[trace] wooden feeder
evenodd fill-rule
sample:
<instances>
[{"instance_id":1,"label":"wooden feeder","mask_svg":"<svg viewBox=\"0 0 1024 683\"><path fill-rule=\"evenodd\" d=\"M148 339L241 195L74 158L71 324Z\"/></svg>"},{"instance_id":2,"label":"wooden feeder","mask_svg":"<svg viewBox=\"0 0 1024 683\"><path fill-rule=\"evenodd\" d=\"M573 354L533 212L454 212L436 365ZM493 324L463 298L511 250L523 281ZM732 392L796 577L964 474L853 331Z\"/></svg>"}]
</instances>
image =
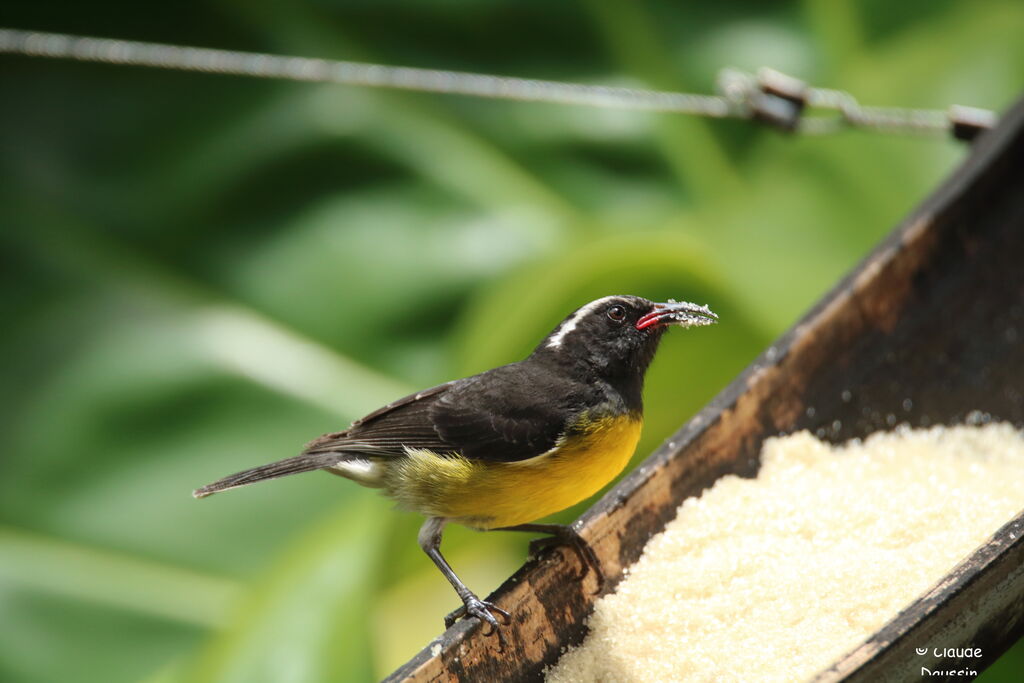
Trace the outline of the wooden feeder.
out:
<instances>
[{"instance_id":1,"label":"wooden feeder","mask_svg":"<svg viewBox=\"0 0 1024 683\"><path fill-rule=\"evenodd\" d=\"M964 164L803 318L667 442L580 518L581 532L596 551L607 578L604 590L613 590L626 567L638 559L648 538L662 530L685 498L698 495L724 474L756 475L762 442L768 437L804 429L837 443L900 423L922 426L968 422L983 414L1024 426L1024 99L992 130L980 136ZM864 643L819 674L817 681L907 680L917 677L923 660L913 652L916 647L982 648L983 659L943 659L943 669L983 669L1024 634L1024 517L1021 513ZM497 639L481 636L476 620L459 622L389 677L389 681L463 681L538 680L566 646L579 644L587 633L585 622L595 600L593 575L579 583L571 578L580 568L573 554L552 550L527 563L489 598L514 615L505 632L509 645L500 652Z\"/></svg>"}]
</instances>

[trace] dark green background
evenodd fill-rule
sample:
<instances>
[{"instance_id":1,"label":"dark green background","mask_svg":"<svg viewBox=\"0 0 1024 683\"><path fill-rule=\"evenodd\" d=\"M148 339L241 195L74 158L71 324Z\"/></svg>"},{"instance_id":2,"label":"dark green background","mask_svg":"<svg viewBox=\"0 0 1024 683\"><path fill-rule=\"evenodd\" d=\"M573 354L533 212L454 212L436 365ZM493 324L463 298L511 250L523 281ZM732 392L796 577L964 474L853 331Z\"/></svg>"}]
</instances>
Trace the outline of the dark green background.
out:
<instances>
[{"instance_id":1,"label":"dark green background","mask_svg":"<svg viewBox=\"0 0 1024 683\"><path fill-rule=\"evenodd\" d=\"M964 157L959 142L850 132L828 138L791 138L744 123L550 105L498 102L0 56L0 521L0 679L7 681L360 681L387 673L434 637L457 599L414 542L418 520L369 491L325 475L304 476L196 502L189 490L234 470L291 455L309 438L330 431L403 392L519 359L565 314L590 298L620 292L709 303L723 317L721 326L669 335L648 377L647 422L637 461L668 436L843 275ZM801 3L493 2L460 1L127 3L3 1L1 26L557 79L710 92L717 68L772 66L817 84L853 90L864 103L944 108L954 102L1002 110L1024 86L1024 4L1019 2L810 0ZM467 583L484 595L523 561L526 538L451 530L445 550ZM1019 649L989 680L1015 680L1024 666Z\"/></svg>"}]
</instances>

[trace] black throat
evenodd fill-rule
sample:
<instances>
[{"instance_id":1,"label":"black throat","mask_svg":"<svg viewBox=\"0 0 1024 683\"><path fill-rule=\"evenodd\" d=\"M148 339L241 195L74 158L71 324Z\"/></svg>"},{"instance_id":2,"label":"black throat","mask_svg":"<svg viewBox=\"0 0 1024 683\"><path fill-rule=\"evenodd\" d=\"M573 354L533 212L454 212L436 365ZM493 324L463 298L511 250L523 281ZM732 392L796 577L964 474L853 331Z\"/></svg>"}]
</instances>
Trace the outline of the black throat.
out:
<instances>
[{"instance_id":1,"label":"black throat","mask_svg":"<svg viewBox=\"0 0 1024 683\"><path fill-rule=\"evenodd\" d=\"M665 328L650 329L644 336L642 343L620 347L611 347L596 340L575 338L574 343L552 348L542 343L532 354L530 360L543 363L558 372L594 390L595 396L612 392L607 398L615 403L620 403L626 412L642 415L643 406L642 395L645 375L658 347Z\"/></svg>"}]
</instances>

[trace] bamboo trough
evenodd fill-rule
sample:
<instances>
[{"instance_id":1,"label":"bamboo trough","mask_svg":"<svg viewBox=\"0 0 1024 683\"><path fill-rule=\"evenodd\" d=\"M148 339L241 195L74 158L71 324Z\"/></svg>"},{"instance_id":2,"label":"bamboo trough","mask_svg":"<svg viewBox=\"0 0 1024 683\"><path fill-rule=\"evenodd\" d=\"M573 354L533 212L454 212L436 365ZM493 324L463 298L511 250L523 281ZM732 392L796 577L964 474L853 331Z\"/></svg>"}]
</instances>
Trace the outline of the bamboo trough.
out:
<instances>
[{"instance_id":1,"label":"bamboo trough","mask_svg":"<svg viewBox=\"0 0 1024 683\"><path fill-rule=\"evenodd\" d=\"M961 423L983 414L1024 427L1024 99L974 143L970 155L953 174L805 316L689 422L579 519L577 527L594 548L606 575L605 591L612 590L652 535L661 531L684 499L699 494L724 474L756 475L761 444L769 436L806 429L836 443L891 427L895 420L917 426ZM982 660L944 659L944 668L984 669L1024 634L1024 511L881 629L816 677L818 682L902 680L917 678L922 661L914 647L982 648ZM575 582L571 576L580 570L573 554L551 550L528 562L488 598L514 615L505 631L509 645L501 652L496 638L480 637L475 620L457 623L389 677L387 682L537 681L565 647L580 643L586 634L585 620L595 601L593 576Z\"/></svg>"}]
</instances>

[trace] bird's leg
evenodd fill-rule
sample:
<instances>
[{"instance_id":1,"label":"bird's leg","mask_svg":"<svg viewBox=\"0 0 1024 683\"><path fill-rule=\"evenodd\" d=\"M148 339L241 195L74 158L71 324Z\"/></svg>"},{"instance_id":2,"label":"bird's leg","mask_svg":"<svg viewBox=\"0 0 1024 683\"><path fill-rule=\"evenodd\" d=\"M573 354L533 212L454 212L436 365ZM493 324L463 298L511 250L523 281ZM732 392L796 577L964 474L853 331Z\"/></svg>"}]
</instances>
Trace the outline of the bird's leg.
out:
<instances>
[{"instance_id":1,"label":"bird's leg","mask_svg":"<svg viewBox=\"0 0 1024 683\"><path fill-rule=\"evenodd\" d=\"M510 623L509 613L488 602L480 600L458 577L440 552L442 533L447 520L440 517L427 518L419 532L418 539L421 547L451 584L462 601L464 605L445 617L445 625L448 629L457 619L469 616L475 617L489 625L493 634L497 635L503 649L506 642L495 615L500 615L504 624Z\"/></svg>"},{"instance_id":2,"label":"bird's leg","mask_svg":"<svg viewBox=\"0 0 1024 683\"><path fill-rule=\"evenodd\" d=\"M497 531L520 531L549 534L550 538L533 539L530 544L530 555L536 555L538 551L550 546L560 544L569 546L576 554L581 564L581 572L576 578L581 581L586 575L588 567L593 569L597 582L595 593L600 592L604 582L603 573L596 555L591 547L578 533L572 525L528 523L514 526L491 529Z\"/></svg>"}]
</instances>

